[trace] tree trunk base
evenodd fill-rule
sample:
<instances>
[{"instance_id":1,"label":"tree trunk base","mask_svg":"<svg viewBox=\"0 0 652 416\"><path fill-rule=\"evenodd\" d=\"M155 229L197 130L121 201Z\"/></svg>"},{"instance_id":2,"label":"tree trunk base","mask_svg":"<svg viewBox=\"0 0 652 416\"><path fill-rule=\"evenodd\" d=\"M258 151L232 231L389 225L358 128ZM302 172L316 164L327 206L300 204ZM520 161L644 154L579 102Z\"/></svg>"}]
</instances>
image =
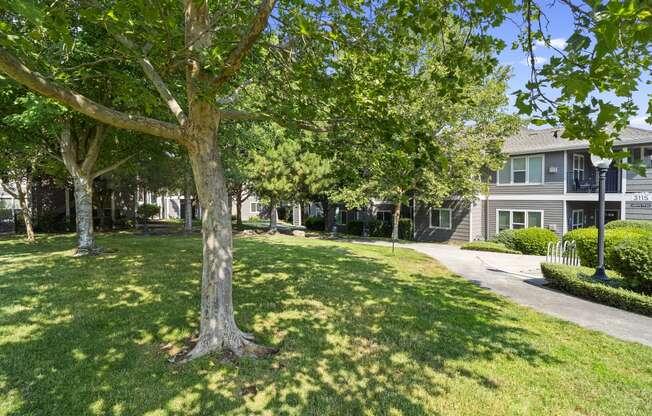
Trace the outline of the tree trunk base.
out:
<instances>
[{"instance_id":1,"label":"tree trunk base","mask_svg":"<svg viewBox=\"0 0 652 416\"><path fill-rule=\"evenodd\" d=\"M101 254L104 250L100 247L96 247L92 248L77 248L73 256L74 257L92 256Z\"/></svg>"},{"instance_id":2,"label":"tree trunk base","mask_svg":"<svg viewBox=\"0 0 652 416\"><path fill-rule=\"evenodd\" d=\"M279 349L260 345L254 342L254 338L252 334L243 332L239 330L235 336L224 337L221 341L214 337L202 340L201 337L190 351L180 353L174 360L174 362L187 363L193 360L215 352L222 352L231 354L236 357L265 358L274 355L279 352Z\"/></svg>"}]
</instances>

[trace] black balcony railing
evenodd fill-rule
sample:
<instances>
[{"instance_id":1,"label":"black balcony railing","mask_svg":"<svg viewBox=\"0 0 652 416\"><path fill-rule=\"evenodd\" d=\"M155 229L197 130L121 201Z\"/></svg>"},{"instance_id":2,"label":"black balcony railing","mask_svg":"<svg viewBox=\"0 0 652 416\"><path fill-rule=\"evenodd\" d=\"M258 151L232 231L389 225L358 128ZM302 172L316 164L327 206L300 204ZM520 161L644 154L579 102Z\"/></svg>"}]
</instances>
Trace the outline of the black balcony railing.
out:
<instances>
[{"instance_id":1,"label":"black balcony railing","mask_svg":"<svg viewBox=\"0 0 652 416\"><path fill-rule=\"evenodd\" d=\"M573 172L568 172L567 177L567 192L572 193L598 193L598 178L595 176L580 178L576 177ZM605 193L620 193L620 178L617 169L611 169L607 172Z\"/></svg>"}]
</instances>

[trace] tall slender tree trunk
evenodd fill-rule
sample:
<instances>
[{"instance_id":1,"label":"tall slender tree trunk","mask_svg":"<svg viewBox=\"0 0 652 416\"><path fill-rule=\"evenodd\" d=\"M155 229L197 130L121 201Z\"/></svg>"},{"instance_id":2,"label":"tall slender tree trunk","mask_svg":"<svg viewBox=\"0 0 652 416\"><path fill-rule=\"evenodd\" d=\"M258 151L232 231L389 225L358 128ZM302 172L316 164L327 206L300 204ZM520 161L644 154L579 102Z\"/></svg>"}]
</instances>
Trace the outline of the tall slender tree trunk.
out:
<instances>
[{"instance_id":1,"label":"tall slender tree trunk","mask_svg":"<svg viewBox=\"0 0 652 416\"><path fill-rule=\"evenodd\" d=\"M393 210L393 220L392 235L392 239L397 240L399 236L399 222L400 218L401 204L400 202L396 202L394 205Z\"/></svg>"},{"instance_id":2,"label":"tall slender tree trunk","mask_svg":"<svg viewBox=\"0 0 652 416\"><path fill-rule=\"evenodd\" d=\"M74 184L74 192L76 211L76 222L78 237L78 244L77 255L85 255L94 253L95 249L95 243L93 225L93 217L92 198L93 192L92 183L92 179L81 176L77 176L73 178Z\"/></svg>"},{"instance_id":3,"label":"tall slender tree trunk","mask_svg":"<svg viewBox=\"0 0 652 416\"><path fill-rule=\"evenodd\" d=\"M115 191L111 190L110 204L111 214L111 228L115 230L116 220L116 205L115 207L116 198Z\"/></svg>"},{"instance_id":4,"label":"tall slender tree trunk","mask_svg":"<svg viewBox=\"0 0 652 416\"><path fill-rule=\"evenodd\" d=\"M242 200L241 195L242 197L242 193L238 193L236 197L236 223L238 226L242 226Z\"/></svg>"},{"instance_id":5,"label":"tall slender tree trunk","mask_svg":"<svg viewBox=\"0 0 652 416\"><path fill-rule=\"evenodd\" d=\"M63 189L65 190L64 194L65 204L65 214L66 226L66 230L70 231L71 217L70 196L70 190L67 186Z\"/></svg>"},{"instance_id":6,"label":"tall slender tree trunk","mask_svg":"<svg viewBox=\"0 0 652 416\"><path fill-rule=\"evenodd\" d=\"M235 322L232 298L232 279L233 267L232 232L230 214L228 207L228 193L216 137L217 125L214 129L208 129L198 132L202 136L192 141L197 145L189 149L189 153L202 212L203 261L200 330L199 338L196 345L188 354L185 359L190 360L217 350L229 350L238 355L260 355L269 353L269 349L259 346L252 342L252 337L239 329Z\"/></svg>"},{"instance_id":7,"label":"tall slender tree trunk","mask_svg":"<svg viewBox=\"0 0 652 416\"><path fill-rule=\"evenodd\" d=\"M187 185L184 192L184 209L185 215L184 228L184 232L189 233L192 231L192 203L191 199L192 191L190 188L190 185Z\"/></svg>"},{"instance_id":8,"label":"tall slender tree trunk","mask_svg":"<svg viewBox=\"0 0 652 416\"><path fill-rule=\"evenodd\" d=\"M26 235L28 242L35 242L35 235L33 225L32 210L32 206L30 194L30 189L27 189L24 193L22 189L22 184L16 182L17 193L19 204L21 208L23 219L26 231Z\"/></svg>"},{"instance_id":9,"label":"tall slender tree trunk","mask_svg":"<svg viewBox=\"0 0 652 416\"><path fill-rule=\"evenodd\" d=\"M273 198L270 202L270 233L277 233L278 229L278 218L277 203Z\"/></svg>"},{"instance_id":10,"label":"tall slender tree trunk","mask_svg":"<svg viewBox=\"0 0 652 416\"><path fill-rule=\"evenodd\" d=\"M138 208L138 204L139 194L138 187L137 185L134 191L133 198L134 198L133 203L133 217L134 229L137 230L138 222L138 212L137 214Z\"/></svg>"}]
</instances>

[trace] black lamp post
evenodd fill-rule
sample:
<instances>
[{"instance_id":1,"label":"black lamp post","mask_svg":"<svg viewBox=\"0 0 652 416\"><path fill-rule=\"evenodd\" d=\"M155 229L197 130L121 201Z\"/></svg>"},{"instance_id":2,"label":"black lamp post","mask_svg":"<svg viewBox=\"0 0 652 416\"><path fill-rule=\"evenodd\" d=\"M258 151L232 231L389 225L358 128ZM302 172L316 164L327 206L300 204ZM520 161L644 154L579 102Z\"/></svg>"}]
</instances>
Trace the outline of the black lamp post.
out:
<instances>
[{"instance_id":1,"label":"black lamp post","mask_svg":"<svg viewBox=\"0 0 652 416\"><path fill-rule=\"evenodd\" d=\"M591 163L598 169L599 177L599 201L598 224L598 265L595 273L593 277L598 280L607 281L608 277L605 272L604 259L605 233L605 199L606 177L608 169L611 164L612 160L607 158L603 158L595 155L591 155Z\"/></svg>"}]
</instances>

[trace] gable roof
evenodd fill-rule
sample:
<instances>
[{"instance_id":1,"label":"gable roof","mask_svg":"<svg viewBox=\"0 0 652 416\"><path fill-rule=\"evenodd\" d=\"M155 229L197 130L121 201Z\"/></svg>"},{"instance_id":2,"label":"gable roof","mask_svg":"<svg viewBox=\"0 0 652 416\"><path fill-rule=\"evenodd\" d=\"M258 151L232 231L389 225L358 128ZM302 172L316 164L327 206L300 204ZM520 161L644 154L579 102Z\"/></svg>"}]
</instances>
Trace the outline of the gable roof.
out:
<instances>
[{"instance_id":1,"label":"gable roof","mask_svg":"<svg viewBox=\"0 0 652 416\"><path fill-rule=\"evenodd\" d=\"M589 144L588 140L569 140L561 137L563 129L559 128L533 129L521 128L519 132L507 138L503 146L503 151L508 154L517 154L545 152L574 149L581 149L588 148ZM616 145L633 144L652 142L652 131L628 126L622 131L620 140L616 141Z\"/></svg>"}]
</instances>

